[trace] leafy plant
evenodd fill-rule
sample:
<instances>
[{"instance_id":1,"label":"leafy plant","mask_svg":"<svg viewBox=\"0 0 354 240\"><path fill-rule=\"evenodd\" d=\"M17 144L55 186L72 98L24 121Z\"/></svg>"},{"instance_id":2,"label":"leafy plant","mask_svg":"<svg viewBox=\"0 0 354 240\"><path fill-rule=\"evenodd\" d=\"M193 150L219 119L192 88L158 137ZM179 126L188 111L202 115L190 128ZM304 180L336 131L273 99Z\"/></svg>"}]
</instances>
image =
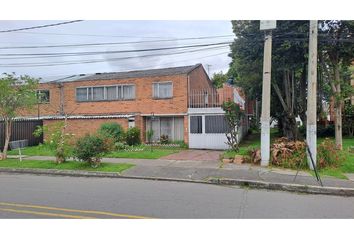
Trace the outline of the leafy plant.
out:
<instances>
[{"instance_id":1,"label":"leafy plant","mask_svg":"<svg viewBox=\"0 0 354 240\"><path fill-rule=\"evenodd\" d=\"M39 125L33 134L36 138L44 134L45 136L45 144L49 146L49 148L53 151L56 158L56 163L61 163L66 161L66 159L70 157L72 153L72 139L74 135L66 132L67 125L67 120L61 121L48 125L41 127Z\"/></svg>"},{"instance_id":2,"label":"leafy plant","mask_svg":"<svg viewBox=\"0 0 354 240\"><path fill-rule=\"evenodd\" d=\"M229 100L230 101L223 102L222 107L222 108L225 112L225 117L229 127L229 131L225 133L227 138L227 143L232 150L236 152L240 151L239 150L239 140L238 136L241 119L244 114L240 106L234 102Z\"/></svg>"},{"instance_id":3,"label":"leafy plant","mask_svg":"<svg viewBox=\"0 0 354 240\"><path fill-rule=\"evenodd\" d=\"M129 146L136 145L140 144L141 143L140 136L140 129L136 127L131 127L133 128L129 128L126 133L126 141Z\"/></svg>"},{"instance_id":4,"label":"leafy plant","mask_svg":"<svg viewBox=\"0 0 354 240\"><path fill-rule=\"evenodd\" d=\"M74 153L75 157L82 161L87 162L93 167L95 168L99 166L101 161L102 156L107 152L108 152L108 150L105 143L101 136L93 135L88 135L88 134L78 139L75 146Z\"/></svg>"},{"instance_id":5,"label":"leafy plant","mask_svg":"<svg viewBox=\"0 0 354 240\"><path fill-rule=\"evenodd\" d=\"M160 142L163 144L167 144L169 142L169 138L168 135L161 135L160 138Z\"/></svg>"},{"instance_id":6,"label":"leafy plant","mask_svg":"<svg viewBox=\"0 0 354 240\"><path fill-rule=\"evenodd\" d=\"M318 161L320 168L331 167L338 167L343 160L344 160L344 156L340 150L339 150L334 142L327 138L318 146L317 151L317 155Z\"/></svg>"},{"instance_id":7,"label":"leafy plant","mask_svg":"<svg viewBox=\"0 0 354 240\"><path fill-rule=\"evenodd\" d=\"M126 143L120 142L116 142L115 145L115 149L119 151L121 151L127 149L128 145L124 144Z\"/></svg>"},{"instance_id":8,"label":"leafy plant","mask_svg":"<svg viewBox=\"0 0 354 240\"><path fill-rule=\"evenodd\" d=\"M98 131L99 134L105 137L107 137L111 138L116 142L122 141L124 137L124 131L122 127L118 123L114 122L106 122L108 123L103 123L100 127Z\"/></svg>"},{"instance_id":9,"label":"leafy plant","mask_svg":"<svg viewBox=\"0 0 354 240\"><path fill-rule=\"evenodd\" d=\"M147 138L149 143L152 143L153 135L154 135L154 131L151 129L146 132Z\"/></svg>"}]
</instances>

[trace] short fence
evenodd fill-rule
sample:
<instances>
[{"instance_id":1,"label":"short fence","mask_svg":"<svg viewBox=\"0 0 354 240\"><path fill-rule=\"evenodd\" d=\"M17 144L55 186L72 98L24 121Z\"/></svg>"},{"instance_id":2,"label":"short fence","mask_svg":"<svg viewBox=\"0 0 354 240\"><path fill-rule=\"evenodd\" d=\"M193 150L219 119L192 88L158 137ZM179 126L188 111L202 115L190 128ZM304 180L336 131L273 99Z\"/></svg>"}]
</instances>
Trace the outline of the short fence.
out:
<instances>
[{"instance_id":1,"label":"short fence","mask_svg":"<svg viewBox=\"0 0 354 240\"><path fill-rule=\"evenodd\" d=\"M43 136L39 137L34 137L33 133L37 127L38 126L43 126L43 121L41 120L15 120L13 123L12 128L12 132L11 136L10 141L24 140L28 140L28 146L34 146L40 144L38 143L43 143ZM5 125L4 121L0 121L0 149L2 150L4 146L5 138Z\"/></svg>"}]
</instances>

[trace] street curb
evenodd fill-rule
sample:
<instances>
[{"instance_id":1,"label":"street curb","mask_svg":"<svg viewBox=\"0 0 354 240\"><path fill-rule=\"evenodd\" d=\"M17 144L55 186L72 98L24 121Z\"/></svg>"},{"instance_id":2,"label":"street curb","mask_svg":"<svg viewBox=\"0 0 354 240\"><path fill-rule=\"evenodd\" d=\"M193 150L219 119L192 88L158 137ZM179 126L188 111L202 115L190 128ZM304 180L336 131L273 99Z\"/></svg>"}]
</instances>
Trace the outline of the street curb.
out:
<instances>
[{"instance_id":1,"label":"street curb","mask_svg":"<svg viewBox=\"0 0 354 240\"><path fill-rule=\"evenodd\" d=\"M199 180L159 177L133 176L122 175L118 173L88 171L63 170L45 169L29 169L7 168L0 168L0 173L20 173L40 175L55 175L60 176L83 177L115 178L136 179L147 180L168 181L192 183L197 183L219 185L223 185L247 187L252 188L259 189L263 189L283 191L303 193L312 194L316 194L331 195L353 197L354 195L354 188L330 187L323 187L317 186L296 184L282 183L273 183L261 181L238 179L216 178L209 178L206 180Z\"/></svg>"},{"instance_id":2,"label":"street curb","mask_svg":"<svg viewBox=\"0 0 354 240\"><path fill-rule=\"evenodd\" d=\"M293 192L313 194L334 195L338 196L342 196L353 197L354 195L354 188L333 187L306 185L297 184L283 183L273 183L261 181L248 180L240 179L215 179L211 178L213 179L209 179L209 183L215 184L226 185L236 185L244 187L248 187L252 188L263 189L275 190Z\"/></svg>"}]
</instances>

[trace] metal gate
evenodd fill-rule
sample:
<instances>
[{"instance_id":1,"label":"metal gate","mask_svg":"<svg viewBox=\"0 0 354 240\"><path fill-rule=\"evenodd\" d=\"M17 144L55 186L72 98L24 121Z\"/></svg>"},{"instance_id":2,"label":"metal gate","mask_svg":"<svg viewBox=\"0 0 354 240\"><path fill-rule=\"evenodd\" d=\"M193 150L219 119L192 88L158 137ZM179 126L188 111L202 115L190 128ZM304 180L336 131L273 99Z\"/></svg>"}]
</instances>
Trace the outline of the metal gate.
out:
<instances>
[{"instance_id":1,"label":"metal gate","mask_svg":"<svg viewBox=\"0 0 354 240\"><path fill-rule=\"evenodd\" d=\"M20 119L22 120L15 120L13 123L12 127L12 131L10 141L23 140L28 140L28 146L32 146L40 144L38 143L43 143L43 136L39 137L34 137L33 133L37 127L38 126L43 126L43 121L41 120L24 120ZM0 149L2 150L4 146L5 138L5 126L4 121L0 121Z\"/></svg>"}]
</instances>

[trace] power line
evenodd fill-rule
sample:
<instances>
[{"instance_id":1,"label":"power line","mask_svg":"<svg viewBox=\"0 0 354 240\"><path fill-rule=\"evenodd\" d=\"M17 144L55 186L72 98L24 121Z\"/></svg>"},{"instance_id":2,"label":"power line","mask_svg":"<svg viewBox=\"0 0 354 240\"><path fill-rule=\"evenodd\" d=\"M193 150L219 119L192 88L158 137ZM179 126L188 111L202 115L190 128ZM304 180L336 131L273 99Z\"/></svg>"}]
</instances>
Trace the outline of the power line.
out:
<instances>
[{"instance_id":1,"label":"power line","mask_svg":"<svg viewBox=\"0 0 354 240\"><path fill-rule=\"evenodd\" d=\"M107 51L82 52L68 52L46 53L12 53L0 54L0 56L45 56L43 57L50 56L62 56L60 57L69 56L83 56L88 55L107 54L128 53L140 52L153 51L159 51L176 49L191 48L202 47L213 46L224 45L228 45L233 42L219 42L217 43L200 44L194 45L185 45L173 47L157 48L140 49L132 50Z\"/></svg>"},{"instance_id":2,"label":"power line","mask_svg":"<svg viewBox=\"0 0 354 240\"><path fill-rule=\"evenodd\" d=\"M29 27L14 29L5 30L1 30L0 33L5 33L21 31L26 30L37 29L41 28L52 27L62 25L74 23L84 21L82 20L74 20L72 21L60 22L58 23L42 25Z\"/></svg>"},{"instance_id":3,"label":"power line","mask_svg":"<svg viewBox=\"0 0 354 240\"><path fill-rule=\"evenodd\" d=\"M200 49L188 50L177 52L169 53L153 54L137 56L123 57L118 58L96 59L92 59L76 61L51 62L23 63L3 64L2 66L0 63L0 67L28 67L51 66L70 65L77 64L92 63L96 63L109 61L113 61L124 60L140 58L155 57L173 55L177 55L187 53L196 53L202 51L206 51L223 49L229 46L219 46L215 47L204 48Z\"/></svg>"},{"instance_id":4,"label":"power line","mask_svg":"<svg viewBox=\"0 0 354 240\"><path fill-rule=\"evenodd\" d=\"M22 49L43 48L51 48L72 47L79 47L96 46L117 45L132 44L147 43L166 42L175 41L196 40L208 39L219 38L223 38L232 36L234 35L222 35L220 36L210 36L198 37L180 38L176 38L157 40L136 41L122 42L117 42L97 43L92 43L72 44L52 45L31 46L25 46L5 47L0 47L0 49Z\"/></svg>"}]
</instances>

